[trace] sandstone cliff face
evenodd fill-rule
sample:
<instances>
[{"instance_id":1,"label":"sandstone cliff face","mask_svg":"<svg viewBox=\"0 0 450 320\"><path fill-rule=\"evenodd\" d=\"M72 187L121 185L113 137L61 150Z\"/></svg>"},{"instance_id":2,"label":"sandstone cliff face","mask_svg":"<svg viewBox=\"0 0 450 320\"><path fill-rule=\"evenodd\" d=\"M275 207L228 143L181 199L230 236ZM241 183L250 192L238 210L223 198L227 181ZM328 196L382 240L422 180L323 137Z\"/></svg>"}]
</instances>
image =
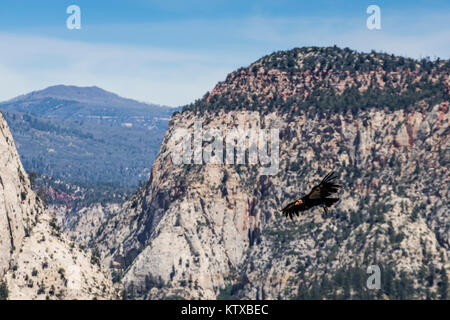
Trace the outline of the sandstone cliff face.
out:
<instances>
[{"instance_id":1,"label":"sandstone cliff face","mask_svg":"<svg viewBox=\"0 0 450 320\"><path fill-rule=\"evenodd\" d=\"M342 273L358 275L354 283L361 284L361 272L371 265L379 265L383 270L384 290L372 294L359 287L359 297L398 298L405 294L409 297L442 297L449 269L449 149L448 64L417 64L413 61L387 60L383 57L338 52L343 56L329 58L312 50L306 49L261 59L248 68L236 71L198 103L173 116L149 180L117 214L112 214L99 230L95 242L104 254L106 262L131 296L150 299L179 296L186 298L213 298L233 295L238 298L286 299L318 296L313 293L321 289L322 298L353 297L357 290L342 279ZM243 165L174 164L172 156L176 149L172 137L178 128L193 129L199 120L204 129L215 129L223 133L228 129L279 129L280 165L275 175L261 175L260 165ZM305 193L330 170L335 170L342 185L341 199L329 214L325 215L320 208L306 213L292 222L279 215L279 208ZM329 102L341 101L340 109L313 107L326 101L319 96L313 100L304 100L318 95L316 88L321 88L323 95L331 95ZM385 100L376 101L376 95L364 94L374 87L390 94ZM335 65L356 69L360 60L372 62L353 73ZM410 64L407 70L387 67L388 63ZM400 92L408 91L408 96L399 97ZM371 100L374 104L388 107L370 107ZM357 88L356 92L345 90L350 87ZM283 71L289 64L294 70ZM364 109L355 103L365 103Z\"/></svg>"},{"instance_id":2,"label":"sandstone cliff face","mask_svg":"<svg viewBox=\"0 0 450 320\"><path fill-rule=\"evenodd\" d=\"M107 245L102 251L113 251L111 266L129 267L123 279L126 287L133 283L140 290L144 290L146 278L154 278L158 282L174 285L162 290L152 290L152 297L162 297L180 294L180 286L192 287L192 296L196 298L215 298L220 287L224 286L224 277L241 264L250 241L249 235L259 224L261 212L254 209L254 196L248 193L251 182L239 176L234 169L219 165L203 166L192 166L176 165L172 163L171 153L174 146L170 140L172 129L183 127L192 127L195 119L188 113L172 119L172 125L167 134L159 156L153 167L151 179L141 192L125 205L125 210L108 222L99 241L101 245ZM224 129L234 128L238 121L242 128L252 126L257 129L260 120L247 113L224 114L211 122L209 126L220 126Z\"/></svg>"},{"instance_id":3,"label":"sandstone cliff face","mask_svg":"<svg viewBox=\"0 0 450 320\"><path fill-rule=\"evenodd\" d=\"M6 123L0 113L0 281L6 281L9 293L9 299L73 299L114 298L116 294L109 276L88 252L83 252L61 234L56 222L55 212L47 211L31 189L29 181L20 161L10 132Z\"/></svg>"},{"instance_id":4,"label":"sandstone cliff face","mask_svg":"<svg viewBox=\"0 0 450 320\"><path fill-rule=\"evenodd\" d=\"M22 245L25 236L36 222L37 216L42 211L42 207L32 191L16 150L12 136L3 117L0 114L0 277L4 275L5 271L9 268L10 259L16 255Z\"/></svg>"},{"instance_id":5,"label":"sandstone cliff face","mask_svg":"<svg viewBox=\"0 0 450 320\"><path fill-rule=\"evenodd\" d=\"M174 117L152 172L152 178L144 189L126 204L125 210L111 220L103 232L104 251L114 252L109 258L113 267L125 267L124 286L133 285L139 293L148 291L151 298L175 295L198 298L216 298L220 288L237 274L245 274L249 282L244 291L247 298L287 298L296 294L300 280L335 271L344 266L394 262L396 270L414 273L431 262L437 269L448 266L450 220L448 214L449 178L448 170L449 154L449 113L445 103L414 113L397 112L389 113L372 110L359 114L357 120L351 115L331 115L320 120L313 114L288 119L282 114L266 115L281 130L280 167L276 176L260 176L258 166L197 165L173 165L170 152L173 148L168 139L175 128L193 126L197 118L187 112ZM319 180L318 170L324 173L333 169L338 171L343 188L341 200L330 216L323 217L320 209L309 212L292 223L277 214L280 207L299 196ZM202 118L209 128L258 127L258 120L250 121L253 113L231 112L214 118ZM158 280L165 284L164 289L150 288L145 278ZM302 265L309 265L301 276L294 271ZM285 295L286 288L296 288ZM416 124L409 130L405 129L411 124Z\"/></svg>"},{"instance_id":6,"label":"sandstone cliff face","mask_svg":"<svg viewBox=\"0 0 450 320\"><path fill-rule=\"evenodd\" d=\"M116 214L121 207L120 204L114 203L108 203L104 204L100 203L96 203L80 209L70 209L63 205L54 205L50 207L56 214L58 221L58 225L62 226L62 231L68 238L73 240L84 247L90 246L95 238L101 225L112 215Z\"/></svg>"}]
</instances>

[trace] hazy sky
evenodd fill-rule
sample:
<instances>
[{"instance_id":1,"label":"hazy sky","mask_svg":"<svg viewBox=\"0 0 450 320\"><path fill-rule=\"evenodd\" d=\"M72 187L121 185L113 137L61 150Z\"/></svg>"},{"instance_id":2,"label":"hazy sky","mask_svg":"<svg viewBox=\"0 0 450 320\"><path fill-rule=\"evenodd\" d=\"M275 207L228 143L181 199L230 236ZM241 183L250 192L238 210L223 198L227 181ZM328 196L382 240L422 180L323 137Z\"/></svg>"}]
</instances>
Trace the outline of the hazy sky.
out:
<instances>
[{"instance_id":1,"label":"hazy sky","mask_svg":"<svg viewBox=\"0 0 450 320\"><path fill-rule=\"evenodd\" d=\"M52 1L0 0L0 102L18 95L57 84L70 84L84 86L96 85L124 96L143 101L175 106L189 103L201 97L234 70L274 51L312 45L323 46L337 45L363 51L377 50L412 57L450 58L450 1L358 1L242 0L208 0L155 1L147 0L109 1L93 0ZM66 27L67 7L74 4L81 8L81 30L70 30ZM367 7L373 4L381 8L381 30L367 30Z\"/></svg>"}]
</instances>

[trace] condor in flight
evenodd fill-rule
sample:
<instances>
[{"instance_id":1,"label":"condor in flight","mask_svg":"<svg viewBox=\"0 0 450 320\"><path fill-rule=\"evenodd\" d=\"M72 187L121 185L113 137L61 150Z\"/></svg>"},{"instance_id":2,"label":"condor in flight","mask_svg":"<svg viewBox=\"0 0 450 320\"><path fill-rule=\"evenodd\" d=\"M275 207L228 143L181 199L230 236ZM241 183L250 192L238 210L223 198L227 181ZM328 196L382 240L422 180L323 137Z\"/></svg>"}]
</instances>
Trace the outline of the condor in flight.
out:
<instances>
[{"instance_id":1,"label":"condor in flight","mask_svg":"<svg viewBox=\"0 0 450 320\"><path fill-rule=\"evenodd\" d=\"M282 214L283 214L292 219L294 215L298 216L300 211L305 211L315 206L323 206L325 213L327 213L327 208L332 206L336 202L340 199L336 198L328 198L332 194L338 192L340 186L332 182L336 177L333 172L331 172L325 176L321 183L313 188L310 193L300 199L289 204L281 210Z\"/></svg>"}]
</instances>

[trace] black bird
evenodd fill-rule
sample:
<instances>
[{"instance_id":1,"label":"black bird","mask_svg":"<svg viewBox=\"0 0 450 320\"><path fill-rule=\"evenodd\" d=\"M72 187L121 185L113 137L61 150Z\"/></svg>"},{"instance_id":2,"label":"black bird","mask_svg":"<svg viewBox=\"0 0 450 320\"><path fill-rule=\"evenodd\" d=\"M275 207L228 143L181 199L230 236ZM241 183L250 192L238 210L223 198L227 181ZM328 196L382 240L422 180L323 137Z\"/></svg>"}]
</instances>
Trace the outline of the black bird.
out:
<instances>
[{"instance_id":1,"label":"black bird","mask_svg":"<svg viewBox=\"0 0 450 320\"><path fill-rule=\"evenodd\" d=\"M332 206L336 202L340 199L336 198L329 198L329 196L339 191L340 186L332 181L336 179L334 172L330 172L330 173L326 175L320 184L312 188L311 192L299 200L289 203L286 207L281 210L282 214L283 214L292 219L294 215L299 216L299 212L307 210L315 206L323 206L325 213L327 213L327 208Z\"/></svg>"}]
</instances>

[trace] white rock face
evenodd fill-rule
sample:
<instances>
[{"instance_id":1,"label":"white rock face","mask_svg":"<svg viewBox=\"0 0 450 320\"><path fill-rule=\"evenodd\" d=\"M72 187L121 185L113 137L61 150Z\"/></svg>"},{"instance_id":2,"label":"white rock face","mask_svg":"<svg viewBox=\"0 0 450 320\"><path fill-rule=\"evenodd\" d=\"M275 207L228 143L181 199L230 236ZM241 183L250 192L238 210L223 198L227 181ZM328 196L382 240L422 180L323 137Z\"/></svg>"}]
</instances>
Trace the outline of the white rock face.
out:
<instances>
[{"instance_id":1,"label":"white rock face","mask_svg":"<svg viewBox=\"0 0 450 320\"><path fill-rule=\"evenodd\" d=\"M10 259L16 255L21 247L26 233L30 231L36 220L38 214L42 212L42 208L36 199L36 197L29 184L27 176L21 164L19 156L16 150L12 136L2 115L0 113L0 278L9 267Z\"/></svg>"},{"instance_id":2,"label":"white rock face","mask_svg":"<svg viewBox=\"0 0 450 320\"><path fill-rule=\"evenodd\" d=\"M51 207L51 210L55 211L58 220L58 224L62 227L64 234L70 239L71 239L85 247L89 246L92 239L94 239L100 227L110 216L115 214L122 207L117 203L106 203L108 204L95 203L87 207L83 207L75 212L65 206L59 205Z\"/></svg>"},{"instance_id":3,"label":"white rock face","mask_svg":"<svg viewBox=\"0 0 450 320\"><path fill-rule=\"evenodd\" d=\"M74 243L70 244L68 240L49 226L53 218L47 211L39 216L39 222L32 230L30 236L26 238L21 248L21 252L12 262L12 267L6 277L7 282L10 293L9 298L13 300L27 300L56 299L79 300L104 299L112 299L116 297L109 274L98 265L92 263L90 253L79 250Z\"/></svg>"},{"instance_id":4,"label":"white rock face","mask_svg":"<svg viewBox=\"0 0 450 320\"><path fill-rule=\"evenodd\" d=\"M109 275L93 260L88 252L82 252L74 243L70 243L59 231L54 214L44 209L43 205L32 190L27 176L23 168L18 155L10 132L6 123L0 113L0 281L6 280L10 299L109 299L117 297Z\"/></svg>"}]
</instances>

